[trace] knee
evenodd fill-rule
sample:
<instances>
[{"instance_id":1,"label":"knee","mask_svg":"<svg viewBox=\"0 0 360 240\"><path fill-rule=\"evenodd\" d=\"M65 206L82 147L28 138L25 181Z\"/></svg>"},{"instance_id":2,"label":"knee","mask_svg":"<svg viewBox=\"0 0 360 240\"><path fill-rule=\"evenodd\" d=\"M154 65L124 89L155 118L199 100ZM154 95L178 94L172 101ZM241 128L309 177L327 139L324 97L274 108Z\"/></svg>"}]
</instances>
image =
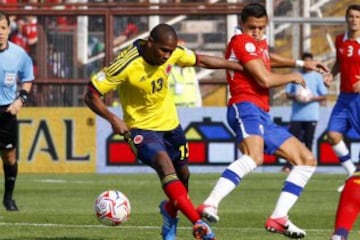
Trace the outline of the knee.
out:
<instances>
[{"instance_id":1,"label":"knee","mask_svg":"<svg viewBox=\"0 0 360 240\"><path fill-rule=\"evenodd\" d=\"M295 165L300 166L310 166L315 167L317 166L317 162L315 157L311 152L310 154L304 155L300 157L300 161L296 161L295 164Z\"/></svg>"},{"instance_id":2,"label":"knee","mask_svg":"<svg viewBox=\"0 0 360 240\"><path fill-rule=\"evenodd\" d=\"M333 132L328 132L327 134L328 138L328 142L332 145L336 145L338 143L342 140L342 134Z\"/></svg>"},{"instance_id":3,"label":"knee","mask_svg":"<svg viewBox=\"0 0 360 240\"><path fill-rule=\"evenodd\" d=\"M253 154L249 155L253 160L257 166L261 166L263 163L264 159L264 155L263 153L259 153L257 154Z\"/></svg>"},{"instance_id":4,"label":"knee","mask_svg":"<svg viewBox=\"0 0 360 240\"><path fill-rule=\"evenodd\" d=\"M15 165L17 162L16 158L16 154L15 149L13 150L7 151L3 151L1 158L2 158L4 165L11 166Z\"/></svg>"}]
</instances>

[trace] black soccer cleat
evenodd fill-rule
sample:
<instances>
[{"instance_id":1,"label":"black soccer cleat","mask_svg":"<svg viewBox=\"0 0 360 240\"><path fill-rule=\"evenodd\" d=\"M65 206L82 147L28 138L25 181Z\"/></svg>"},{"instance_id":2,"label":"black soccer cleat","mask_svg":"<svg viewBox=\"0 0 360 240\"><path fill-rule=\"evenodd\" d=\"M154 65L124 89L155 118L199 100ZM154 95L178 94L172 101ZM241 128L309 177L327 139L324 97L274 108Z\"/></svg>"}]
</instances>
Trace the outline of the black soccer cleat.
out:
<instances>
[{"instance_id":1,"label":"black soccer cleat","mask_svg":"<svg viewBox=\"0 0 360 240\"><path fill-rule=\"evenodd\" d=\"M6 210L9 211L18 211L18 208L14 200L10 199L5 199L7 200L3 200L3 204Z\"/></svg>"}]
</instances>

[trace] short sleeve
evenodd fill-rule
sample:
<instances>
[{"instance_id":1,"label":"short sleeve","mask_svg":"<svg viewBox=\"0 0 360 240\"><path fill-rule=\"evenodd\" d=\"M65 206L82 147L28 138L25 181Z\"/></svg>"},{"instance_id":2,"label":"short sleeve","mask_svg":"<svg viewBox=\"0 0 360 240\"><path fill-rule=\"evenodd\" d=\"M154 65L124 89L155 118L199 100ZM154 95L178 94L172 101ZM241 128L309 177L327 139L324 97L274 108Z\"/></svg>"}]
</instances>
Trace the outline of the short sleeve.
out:
<instances>
[{"instance_id":1,"label":"short sleeve","mask_svg":"<svg viewBox=\"0 0 360 240\"><path fill-rule=\"evenodd\" d=\"M24 52L23 57L23 61L22 63L23 65L20 71L19 76L20 81L23 82L33 81L34 79L34 70L33 63L29 55Z\"/></svg>"},{"instance_id":2,"label":"short sleeve","mask_svg":"<svg viewBox=\"0 0 360 240\"><path fill-rule=\"evenodd\" d=\"M235 36L232 40L234 42L231 44L232 50L232 52L239 61L240 63L244 64L251 60L261 58L258 54L257 47L254 39L249 36L245 34Z\"/></svg>"},{"instance_id":3,"label":"short sleeve","mask_svg":"<svg viewBox=\"0 0 360 240\"><path fill-rule=\"evenodd\" d=\"M173 55L176 59L176 65L183 67L187 67L194 66L196 63L197 57L194 51L191 50L181 46L178 46L173 54Z\"/></svg>"}]
</instances>

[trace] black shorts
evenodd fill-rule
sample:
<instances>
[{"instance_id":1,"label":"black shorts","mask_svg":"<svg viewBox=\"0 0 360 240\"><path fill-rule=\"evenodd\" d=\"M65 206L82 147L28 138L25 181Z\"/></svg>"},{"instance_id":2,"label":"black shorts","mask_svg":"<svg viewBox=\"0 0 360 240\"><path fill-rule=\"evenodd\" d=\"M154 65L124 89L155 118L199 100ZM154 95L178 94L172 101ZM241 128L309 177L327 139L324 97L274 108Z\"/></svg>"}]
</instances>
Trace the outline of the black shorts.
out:
<instances>
[{"instance_id":1,"label":"black shorts","mask_svg":"<svg viewBox=\"0 0 360 240\"><path fill-rule=\"evenodd\" d=\"M17 145L18 129L17 124L17 120L16 116L12 115L9 113L5 112L7 106L0 106L0 150L9 150L15 148Z\"/></svg>"}]
</instances>

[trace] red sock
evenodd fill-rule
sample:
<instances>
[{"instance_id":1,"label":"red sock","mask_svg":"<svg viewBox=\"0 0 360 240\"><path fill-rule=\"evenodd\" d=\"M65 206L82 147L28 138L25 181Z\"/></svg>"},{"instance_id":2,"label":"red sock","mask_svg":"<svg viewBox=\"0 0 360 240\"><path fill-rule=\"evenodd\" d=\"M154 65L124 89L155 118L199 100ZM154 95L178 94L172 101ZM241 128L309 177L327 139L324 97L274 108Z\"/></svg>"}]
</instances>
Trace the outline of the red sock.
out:
<instances>
[{"instance_id":1,"label":"red sock","mask_svg":"<svg viewBox=\"0 0 360 240\"><path fill-rule=\"evenodd\" d=\"M175 218L177 215L178 210L173 201L170 200L166 202L165 207L166 210L169 215L173 218Z\"/></svg>"},{"instance_id":2,"label":"red sock","mask_svg":"<svg viewBox=\"0 0 360 240\"><path fill-rule=\"evenodd\" d=\"M169 198L171 202L175 203L176 208L180 210L193 224L198 220L200 219L200 217L192 203L183 184L179 180L175 180L168 183L163 187L164 191Z\"/></svg>"},{"instance_id":3,"label":"red sock","mask_svg":"<svg viewBox=\"0 0 360 240\"><path fill-rule=\"evenodd\" d=\"M335 229L343 228L350 232L354 223L355 222L360 210L360 176L353 176L347 180L343 191L342 191L337 210L335 226Z\"/></svg>"}]
</instances>

